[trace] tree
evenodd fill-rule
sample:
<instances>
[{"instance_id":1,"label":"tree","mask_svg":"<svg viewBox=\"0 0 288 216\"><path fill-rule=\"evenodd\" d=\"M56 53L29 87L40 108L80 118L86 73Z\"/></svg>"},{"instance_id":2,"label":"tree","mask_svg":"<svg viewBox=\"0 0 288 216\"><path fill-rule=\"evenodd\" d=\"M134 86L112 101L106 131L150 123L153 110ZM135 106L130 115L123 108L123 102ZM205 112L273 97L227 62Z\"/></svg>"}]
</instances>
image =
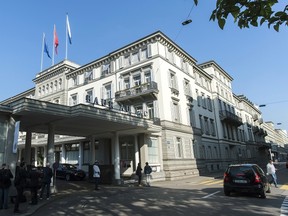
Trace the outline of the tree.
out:
<instances>
[{"instance_id":1,"label":"tree","mask_svg":"<svg viewBox=\"0 0 288 216\"><path fill-rule=\"evenodd\" d=\"M271 25L278 33L280 25L284 25L288 26L288 4L280 11L274 11L272 7L278 4L278 0L217 0L216 7L212 12L212 13L209 19L215 21L217 18L219 27L223 29L229 14L231 14L234 19L234 22L237 23L240 28L248 28L251 26L257 27L263 25L261 24L266 23L270 29ZM193 0L196 6L198 4L198 0Z\"/></svg>"}]
</instances>

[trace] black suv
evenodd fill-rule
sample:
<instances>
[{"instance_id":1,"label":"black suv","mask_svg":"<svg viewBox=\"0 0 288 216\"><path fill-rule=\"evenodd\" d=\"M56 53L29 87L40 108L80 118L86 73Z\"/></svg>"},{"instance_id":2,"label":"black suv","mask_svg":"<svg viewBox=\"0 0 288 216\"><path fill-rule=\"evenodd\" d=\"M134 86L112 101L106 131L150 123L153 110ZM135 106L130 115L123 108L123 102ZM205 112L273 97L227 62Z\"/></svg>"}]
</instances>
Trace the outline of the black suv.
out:
<instances>
[{"instance_id":1,"label":"black suv","mask_svg":"<svg viewBox=\"0 0 288 216\"><path fill-rule=\"evenodd\" d=\"M255 194L260 195L261 198L266 198L266 193L270 193L270 185L268 181L267 177L262 169L256 164L237 164L233 165L230 165L227 169L224 174L224 195L229 196L231 192L240 192L251 193Z\"/></svg>"}]
</instances>

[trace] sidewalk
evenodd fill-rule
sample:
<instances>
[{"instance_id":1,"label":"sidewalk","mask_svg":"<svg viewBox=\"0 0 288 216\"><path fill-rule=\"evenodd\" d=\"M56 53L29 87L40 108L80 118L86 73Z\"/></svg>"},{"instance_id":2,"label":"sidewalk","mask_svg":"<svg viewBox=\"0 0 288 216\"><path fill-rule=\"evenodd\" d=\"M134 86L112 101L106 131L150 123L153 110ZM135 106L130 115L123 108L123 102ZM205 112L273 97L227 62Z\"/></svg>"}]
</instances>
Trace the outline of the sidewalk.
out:
<instances>
[{"instance_id":1,"label":"sidewalk","mask_svg":"<svg viewBox=\"0 0 288 216\"><path fill-rule=\"evenodd\" d=\"M56 192L50 194L52 195L49 200L44 199L42 200L38 200L38 205L30 205L30 191L25 192L26 197L27 201L23 203L20 203L19 210L20 208L20 213L13 213L14 208L14 204L9 202L9 208L0 210L0 215L7 216L16 215L27 216L31 215L41 208L48 204L53 202L57 202L57 200L62 200L69 197L72 193L83 194L88 194L94 191L94 184L87 181L76 181L67 182L64 180L58 180L56 184L57 185ZM129 192L129 190L134 190L134 188L137 184L137 181L133 182L134 181L129 181L121 185L117 186L113 185L101 185L100 193L123 193L124 191ZM193 179L193 181L197 181L202 179L213 178L222 178L224 172L217 172L215 173L211 173L207 175L203 176L195 176L188 179ZM167 181L161 181L153 182L153 186L168 187L172 184L176 183L181 184L181 181L187 181L187 179L181 179L183 180ZM54 188L51 186L51 191L53 192Z\"/></svg>"}]
</instances>

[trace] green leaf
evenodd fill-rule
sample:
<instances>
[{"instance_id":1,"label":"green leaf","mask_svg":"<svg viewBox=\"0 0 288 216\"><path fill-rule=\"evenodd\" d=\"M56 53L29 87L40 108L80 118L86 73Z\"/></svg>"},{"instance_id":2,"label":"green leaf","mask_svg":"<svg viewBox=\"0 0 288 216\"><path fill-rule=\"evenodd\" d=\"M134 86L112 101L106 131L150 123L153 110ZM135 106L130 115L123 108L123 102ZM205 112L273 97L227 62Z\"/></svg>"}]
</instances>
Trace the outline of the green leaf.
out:
<instances>
[{"instance_id":1,"label":"green leaf","mask_svg":"<svg viewBox=\"0 0 288 216\"><path fill-rule=\"evenodd\" d=\"M273 26L274 30L277 30L275 31L279 32L279 24L277 24Z\"/></svg>"},{"instance_id":2,"label":"green leaf","mask_svg":"<svg viewBox=\"0 0 288 216\"><path fill-rule=\"evenodd\" d=\"M262 25L266 20L264 17L260 20L260 25Z\"/></svg>"},{"instance_id":3,"label":"green leaf","mask_svg":"<svg viewBox=\"0 0 288 216\"><path fill-rule=\"evenodd\" d=\"M219 27L223 30L226 22L226 20L221 18L222 19L218 19L218 23Z\"/></svg>"}]
</instances>

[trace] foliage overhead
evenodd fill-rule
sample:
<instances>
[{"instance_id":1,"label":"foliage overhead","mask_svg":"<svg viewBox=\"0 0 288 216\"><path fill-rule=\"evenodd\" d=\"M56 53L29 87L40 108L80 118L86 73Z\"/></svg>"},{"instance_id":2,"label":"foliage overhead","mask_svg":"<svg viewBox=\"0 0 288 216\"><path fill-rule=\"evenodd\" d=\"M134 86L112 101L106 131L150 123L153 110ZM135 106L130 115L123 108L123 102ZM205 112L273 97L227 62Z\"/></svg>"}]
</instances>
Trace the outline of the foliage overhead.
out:
<instances>
[{"instance_id":1,"label":"foliage overhead","mask_svg":"<svg viewBox=\"0 0 288 216\"><path fill-rule=\"evenodd\" d=\"M214 21L217 19L219 27L223 29L229 14L231 14L234 19L234 22L237 23L240 28L248 28L251 26L257 27L263 25L261 24L266 23L270 29L271 25L278 33L280 25L284 25L288 26L288 5L284 6L282 10L278 11L274 11L272 7L278 4L278 0L217 0L216 7L212 12L210 19ZM194 0L195 5L198 5L198 0Z\"/></svg>"}]
</instances>

